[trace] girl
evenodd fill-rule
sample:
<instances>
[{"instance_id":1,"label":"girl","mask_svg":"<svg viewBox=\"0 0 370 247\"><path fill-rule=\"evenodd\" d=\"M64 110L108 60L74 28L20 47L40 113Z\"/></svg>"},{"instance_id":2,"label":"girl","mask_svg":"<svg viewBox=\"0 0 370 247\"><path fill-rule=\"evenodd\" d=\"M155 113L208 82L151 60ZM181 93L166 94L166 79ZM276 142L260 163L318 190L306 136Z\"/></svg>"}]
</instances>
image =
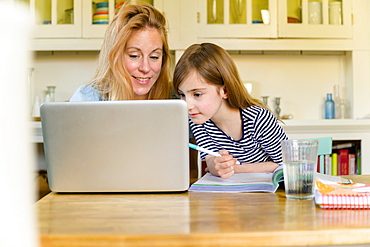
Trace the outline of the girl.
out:
<instances>
[{"instance_id":1,"label":"girl","mask_svg":"<svg viewBox=\"0 0 370 247\"><path fill-rule=\"evenodd\" d=\"M126 3L120 9L107 29L101 51L99 56L98 65L94 79L88 85L83 85L75 92L70 101L90 101L113 100L135 100L158 99L166 99L171 98L170 65L171 60L167 38L166 19L159 11L149 4L144 3L135 5Z\"/></svg>"},{"instance_id":2,"label":"girl","mask_svg":"<svg viewBox=\"0 0 370 247\"><path fill-rule=\"evenodd\" d=\"M252 172L273 172L282 162L282 156L280 142L287 139L285 132L271 112L259 101L250 96L240 78L235 64L230 56L223 48L211 43L205 43L191 45L184 53L175 67L173 84L181 98L187 102L189 114L189 124L198 145L221 154L221 158L201 153L201 158L206 160L207 166L206 170L217 176L228 178L235 173ZM239 161L240 165L235 164Z\"/></svg>"}]
</instances>

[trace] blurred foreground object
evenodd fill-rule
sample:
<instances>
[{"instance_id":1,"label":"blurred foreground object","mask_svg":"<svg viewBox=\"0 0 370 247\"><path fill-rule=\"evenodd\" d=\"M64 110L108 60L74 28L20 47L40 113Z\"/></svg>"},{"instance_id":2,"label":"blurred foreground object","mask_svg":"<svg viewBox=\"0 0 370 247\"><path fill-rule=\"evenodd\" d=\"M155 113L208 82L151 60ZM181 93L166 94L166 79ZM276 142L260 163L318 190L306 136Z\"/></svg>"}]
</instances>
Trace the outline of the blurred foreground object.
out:
<instances>
[{"instance_id":1,"label":"blurred foreground object","mask_svg":"<svg viewBox=\"0 0 370 247\"><path fill-rule=\"evenodd\" d=\"M0 106L1 110L0 129L1 142L0 147L0 179L1 195L2 201L0 205L0 246L9 247L37 247L37 238L34 207L35 189L33 185L34 169L34 161L30 139L31 130L29 126L30 116L29 97L27 83L28 69L31 56L29 49L31 33L30 19L28 17L28 12L23 6L17 5L12 1L1 1L0 6L2 13L2 18L7 21L0 22L0 32L2 36L0 40L0 45L2 52L0 59L1 88L0 93Z\"/></svg>"}]
</instances>

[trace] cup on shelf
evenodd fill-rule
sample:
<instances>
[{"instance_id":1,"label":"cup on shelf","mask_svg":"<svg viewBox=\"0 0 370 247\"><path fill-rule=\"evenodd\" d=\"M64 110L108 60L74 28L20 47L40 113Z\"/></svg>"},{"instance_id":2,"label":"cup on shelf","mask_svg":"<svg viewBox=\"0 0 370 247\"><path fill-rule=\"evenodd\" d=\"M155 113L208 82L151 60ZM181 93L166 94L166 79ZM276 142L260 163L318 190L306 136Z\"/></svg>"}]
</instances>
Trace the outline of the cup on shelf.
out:
<instances>
[{"instance_id":1,"label":"cup on shelf","mask_svg":"<svg viewBox=\"0 0 370 247\"><path fill-rule=\"evenodd\" d=\"M308 2L308 23L311 24L322 24L322 3L318 1L310 1L312 2Z\"/></svg>"},{"instance_id":2,"label":"cup on shelf","mask_svg":"<svg viewBox=\"0 0 370 247\"><path fill-rule=\"evenodd\" d=\"M329 4L329 24L334 25L341 25L342 23L342 3L339 1L334 1Z\"/></svg>"},{"instance_id":3,"label":"cup on shelf","mask_svg":"<svg viewBox=\"0 0 370 247\"><path fill-rule=\"evenodd\" d=\"M73 8L69 8L71 9L66 9L63 15L62 23L65 24L73 24L74 22L74 12Z\"/></svg>"},{"instance_id":4,"label":"cup on shelf","mask_svg":"<svg viewBox=\"0 0 370 247\"><path fill-rule=\"evenodd\" d=\"M96 3L96 7L99 8L108 8L108 4L109 6L108 2L98 2L100 3Z\"/></svg>"},{"instance_id":5,"label":"cup on shelf","mask_svg":"<svg viewBox=\"0 0 370 247\"><path fill-rule=\"evenodd\" d=\"M285 140L281 142L283 158L284 179L285 191L286 196L288 199L305 200L312 200L314 197L314 191L315 173L317 168L318 152L318 140L297 140L291 139L289 140Z\"/></svg>"},{"instance_id":6,"label":"cup on shelf","mask_svg":"<svg viewBox=\"0 0 370 247\"><path fill-rule=\"evenodd\" d=\"M269 10L263 9L262 8L261 13L263 24L270 24L270 14Z\"/></svg>"},{"instance_id":7,"label":"cup on shelf","mask_svg":"<svg viewBox=\"0 0 370 247\"><path fill-rule=\"evenodd\" d=\"M45 102L54 102L55 100L55 90L56 86L47 86L47 93L45 97Z\"/></svg>"},{"instance_id":8,"label":"cup on shelf","mask_svg":"<svg viewBox=\"0 0 370 247\"><path fill-rule=\"evenodd\" d=\"M93 16L92 24L109 24L109 13L108 2L100 2L95 4L96 8L94 13Z\"/></svg>"}]
</instances>

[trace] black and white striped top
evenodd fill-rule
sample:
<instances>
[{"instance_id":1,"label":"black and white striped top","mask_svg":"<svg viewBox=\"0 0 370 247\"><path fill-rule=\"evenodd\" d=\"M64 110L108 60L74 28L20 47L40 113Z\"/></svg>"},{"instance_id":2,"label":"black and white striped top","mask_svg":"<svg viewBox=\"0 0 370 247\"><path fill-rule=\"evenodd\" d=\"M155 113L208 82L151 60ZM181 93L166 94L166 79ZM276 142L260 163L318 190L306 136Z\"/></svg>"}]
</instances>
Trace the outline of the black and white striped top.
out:
<instances>
[{"instance_id":1,"label":"black and white striped top","mask_svg":"<svg viewBox=\"0 0 370 247\"><path fill-rule=\"evenodd\" d=\"M234 140L217 127L211 120L209 120L202 124L194 124L189 118L189 124L198 145L204 148L217 152L222 149L226 150L241 163L257 163L261 162L272 161L280 165L282 164L281 140L285 140L288 139L283 129L279 124L277 120L269 110L258 106L253 106L240 110L242 121L243 135L240 140ZM201 158L203 159L208 154L201 152Z\"/></svg>"}]
</instances>

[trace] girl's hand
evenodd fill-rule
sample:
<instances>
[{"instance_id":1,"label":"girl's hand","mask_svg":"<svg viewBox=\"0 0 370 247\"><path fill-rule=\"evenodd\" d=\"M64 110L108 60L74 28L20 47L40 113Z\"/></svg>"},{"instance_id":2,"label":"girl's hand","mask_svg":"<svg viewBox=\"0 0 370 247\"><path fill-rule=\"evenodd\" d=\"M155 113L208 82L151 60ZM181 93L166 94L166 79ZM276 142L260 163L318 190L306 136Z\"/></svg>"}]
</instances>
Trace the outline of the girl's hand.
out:
<instances>
[{"instance_id":1,"label":"girl's hand","mask_svg":"<svg viewBox=\"0 0 370 247\"><path fill-rule=\"evenodd\" d=\"M213 159L208 159L207 161L207 165L208 169L213 175L218 176L219 176L224 179L230 178L235 172L234 169L234 164L235 166L237 160L232 157L226 150L222 150L219 153L223 156L219 157L213 157Z\"/></svg>"}]
</instances>

